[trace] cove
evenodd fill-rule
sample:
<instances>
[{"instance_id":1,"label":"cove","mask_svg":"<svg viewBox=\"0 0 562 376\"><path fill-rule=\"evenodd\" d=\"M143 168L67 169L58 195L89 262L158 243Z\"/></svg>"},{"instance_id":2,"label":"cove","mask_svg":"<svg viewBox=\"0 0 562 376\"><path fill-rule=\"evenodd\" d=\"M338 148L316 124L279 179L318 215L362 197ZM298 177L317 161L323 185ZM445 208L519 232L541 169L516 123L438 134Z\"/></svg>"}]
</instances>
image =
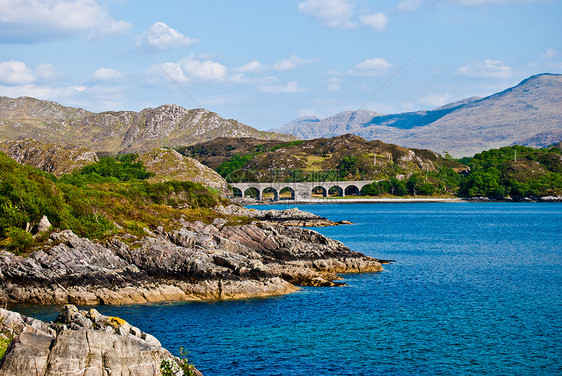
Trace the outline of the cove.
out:
<instances>
[{"instance_id":1,"label":"cove","mask_svg":"<svg viewBox=\"0 0 562 376\"><path fill-rule=\"evenodd\" d=\"M166 348L176 353L181 345L190 352L189 357L205 375L552 375L562 372L562 324L559 319L562 314L562 205L554 203L395 203L389 204L355 204L301 205L299 209L313 212L335 221L348 220L355 224L314 229L340 241L352 249L377 258L397 260L380 273L347 275L344 280L349 286L338 288L305 288L296 293L280 297L227 302L179 303L95 308L107 315L118 316L158 338ZM38 318L53 320L53 307L20 307L14 309ZM278 204L270 208L283 209Z\"/></svg>"}]
</instances>

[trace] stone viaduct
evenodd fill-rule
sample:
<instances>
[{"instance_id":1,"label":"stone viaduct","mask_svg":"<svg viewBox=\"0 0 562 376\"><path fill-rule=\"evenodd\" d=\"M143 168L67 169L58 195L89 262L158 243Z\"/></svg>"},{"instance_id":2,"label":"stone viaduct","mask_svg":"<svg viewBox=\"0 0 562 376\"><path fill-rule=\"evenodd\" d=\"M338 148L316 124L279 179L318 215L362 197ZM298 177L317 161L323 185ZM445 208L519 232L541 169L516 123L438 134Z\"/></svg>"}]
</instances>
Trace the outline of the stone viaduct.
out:
<instances>
[{"instance_id":1,"label":"stone viaduct","mask_svg":"<svg viewBox=\"0 0 562 376\"><path fill-rule=\"evenodd\" d=\"M339 196L354 195L359 195L361 190L364 186L373 182L374 181L340 181L316 182L273 183L273 182L266 183L262 182L242 183L230 183L235 197L254 197L258 200L262 200L265 193L273 194L273 201L279 200L280 193L285 192L290 192L292 200L308 199L312 198L313 190L324 197L328 197L329 193L334 192Z\"/></svg>"}]
</instances>

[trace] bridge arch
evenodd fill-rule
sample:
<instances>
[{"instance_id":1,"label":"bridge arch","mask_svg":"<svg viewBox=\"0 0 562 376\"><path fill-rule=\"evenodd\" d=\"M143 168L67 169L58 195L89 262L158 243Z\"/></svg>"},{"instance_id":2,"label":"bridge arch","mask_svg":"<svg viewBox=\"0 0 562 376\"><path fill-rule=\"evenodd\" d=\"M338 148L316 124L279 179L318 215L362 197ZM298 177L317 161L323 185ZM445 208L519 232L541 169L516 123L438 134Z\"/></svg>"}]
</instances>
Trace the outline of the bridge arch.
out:
<instances>
[{"instance_id":1,"label":"bridge arch","mask_svg":"<svg viewBox=\"0 0 562 376\"><path fill-rule=\"evenodd\" d=\"M260 190L254 187L249 187L244 191L243 196L244 197L249 197L257 199L255 200L260 200L262 199Z\"/></svg>"},{"instance_id":2,"label":"bridge arch","mask_svg":"<svg viewBox=\"0 0 562 376\"><path fill-rule=\"evenodd\" d=\"M236 187L232 187L233 195L233 197L243 197L243 193L240 189Z\"/></svg>"},{"instance_id":3,"label":"bridge arch","mask_svg":"<svg viewBox=\"0 0 562 376\"><path fill-rule=\"evenodd\" d=\"M321 196L327 197L332 196L344 196L348 195L361 194L361 189L366 185L374 181L329 181L327 182L292 182L288 183L268 182L257 182L229 183L233 189L233 196L252 197L260 201L264 197L270 200L272 199L276 200L280 199L305 200Z\"/></svg>"},{"instance_id":4,"label":"bridge arch","mask_svg":"<svg viewBox=\"0 0 562 376\"><path fill-rule=\"evenodd\" d=\"M345 191L338 185L332 185L328 190L328 196L345 196Z\"/></svg>"},{"instance_id":5,"label":"bridge arch","mask_svg":"<svg viewBox=\"0 0 562 376\"><path fill-rule=\"evenodd\" d=\"M290 198L291 200L295 200L296 195L295 194L295 190L292 188L287 186L282 188L279 191L279 199L284 199L280 197L282 196L288 192L290 193Z\"/></svg>"},{"instance_id":6,"label":"bridge arch","mask_svg":"<svg viewBox=\"0 0 562 376\"><path fill-rule=\"evenodd\" d=\"M351 195L355 195L356 196L360 195L360 191L358 187L354 185L349 185L345 188L344 192L345 196Z\"/></svg>"},{"instance_id":7,"label":"bridge arch","mask_svg":"<svg viewBox=\"0 0 562 376\"><path fill-rule=\"evenodd\" d=\"M263 200L270 198L270 196L273 201L278 201L279 199L279 194L278 190L273 187L270 186L263 189L261 193L262 199Z\"/></svg>"},{"instance_id":8,"label":"bridge arch","mask_svg":"<svg viewBox=\"0 0 562 376\"><path fill-rule=\"evenodd\" d=\"M318 186L313 187L311 191L311 196L314 195L320 195L323 197L327 197L328 195L328 190L324 187L320 185L316 185Z\"/></svg>"}]
</instances>

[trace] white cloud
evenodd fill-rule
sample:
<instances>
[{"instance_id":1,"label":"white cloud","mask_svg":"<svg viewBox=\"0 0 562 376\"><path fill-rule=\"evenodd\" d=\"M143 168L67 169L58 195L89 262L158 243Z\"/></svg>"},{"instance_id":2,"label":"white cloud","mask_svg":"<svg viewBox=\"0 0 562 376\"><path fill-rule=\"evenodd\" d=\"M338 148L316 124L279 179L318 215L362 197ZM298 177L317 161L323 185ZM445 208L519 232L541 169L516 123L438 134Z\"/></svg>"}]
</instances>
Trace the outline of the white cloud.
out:
<instances>
[{"instance_id":1,"label":"white cloud","mask_svg":"<svg viewBox=\"0 0 562 376\"><path fill-rule=\"evenodd\" d=\"M142 33L137 43L137 47L145 49L164 51L170 49L186 47L199 42L199 40L190 38L186 36L162 22L156 22L147 30Z\"/></svg>"},{"instance_id":2,"label":"white cloud","mask_svg":"<svg viewBox=\"0 0 562 376\"><path fill-rule=\"evenodd\" d=\"M24 85L32 83L35 79L33 75L31 70L22 62L16 61L10 60L12 61L4 62L0 63L0 83L11 85Z\"/></svg>"},{"instance_id":3,"label":"white cloud","mask_svg":"<svg viewBox=\"0 0 562 376\"><path fill-rule=\"evenodd\" d=\"M0 83L7 85L12 85L16 86L21 85L26 85L36 83L43 83L50 82L61 76L59 72L50 64L45 64L39 65L35 70L35 74L25 63L18 61L11 60L6 62L0 62Z\"/></svg>"},{"instance_id":4,"label":"white cloud","mask_svg":"<svg viewBox=\"0 0 562 376\"><path fill-rule=\"evenodd\" d=\"M201 61L192 57L188 57L181 60L180 65L183 72L187 75L197 79L204 80L214 80L221 81L227 79L227 67L217 62L209 60Z\"/></svg>"},{"instance_id":5,"label":"white cloud","mask_svg":"<svg viewBox=\"0 0 562 376\"><path fill-rule=\"evenodd\" d=\"M457 73L465 76L477 78L485 78L502 79L506 79L510 77L512 73L511 68L500 61L488 59L481 62L471 62L457 69Z\"/></svg>"},{"instance_id":6,"label":"white cloud","mask_svg":"<svg viewBox=\"0 0 562 376\"><path fill-rule=\"evenodd\" d=\"M317 59L302 59L294 55L293 55L287 59L282 60L278 61L273 65L273 69L279 71L283 71L296 69L299 66L309 64L315 61Z\"/></svg>"},{"instance_id":7,"label":"white cloud","mask_svg":"<svg viewBox=\"0 0 562 376\"><path fill-rule=\"evenodd\" d=\"M546 52L539 57L543 58L550 58L555 56L559 53L557 51L551 48L547 48Z\"/></svg>"},{"instance_id":8,"label":"white cloud","mask_svg":"<svg viewBox=\"0 0 562 376\"><path fill-rule=\"evenodd\" d=\"M164 76L168 75L177 82L188 82L193 80L204 81L215 81L224 82L228 80L228 71L227 67L217 62L210 60L201 60L192 55L184 58L175 63L169 62L160 65L166 73L165 75L158 66L154 65L149 70L149 76L156 77L160 80L164 74ZM240 76L234 76L235 80L240 79Z\"/></svg>"},{"instance_id":9,"label":"white cloud","mask_svg":"<svg viewBox=\"0 0 562 376\"><path fill-rule=\"evenodd\" d=\"M297 81L292 81L284 85L270 85L262 86L258 89L263 93L276 94L292 94L304 92L307 90L299 87Z\"/></svg>"},{"instance_id":10,"label":"white cloud","mask_svg":"<svg viewBox=\"0 0 562 376\"><path fill-rule=\"evenodd\" d=\"M418 104L429 106L433 108L439 107L444 105L450 103L451 97L449 94L443 93L445 94L429 94L424 96L417 101Z\"/></svg>"},{"instance_id":11,"label":"white cloud","mask_svg":"<svg viewBox=\"0 0 562 376\"><path fill-rule=\"evenodd\" d=\"M95 0L52 0L48 1L36 0L0 0L0 41L12 43L30 43L73 36L80 32L88 31L92 37L104 37L126 33L133 26L125 21L117 21L110 16L108 10L102 6Z\"/></svg>"},{"instance_id":12,"label":"white cloud","mask_svg":"<svg viewBox=\"0 0 562 376\"><path fill-rule=\"evenodd\" d=\"M351 22L351 18L353 14L353 3L349 0L307 0L298 4L298 8L299 12L306 13L310 15L329 27L336 28L353 28L357 26L355 23Z\"/></svg>"},{"instance_id":13,"label":"white cloud","mask_svg":"<svg viewBox=\"0 0 562 376\"><path fill-rule=\"evenodd\" d=\"M94 72L89 78L90 81L116 81L120 79L123 75L122 73L114 69L110 68L100 68Z\"/></svg>"},{"instance_id":14,"label":"white cloud","mask_svg":"<svg viewBox=\"0 0 562 376\"><path fill-rule=\"evenodd\" d=\"M376 14L366 15L360 16L360 20L363 24L372 28L379 31L385 29L389 21L388 17L385 14L381 13L374 13Z\"/></svg>"},{"instance_id":15,"label":"white cloud","mask_svg":"<svg viewBox=\"0 0 562 376\"><path fill-rule=\"evenodd\" d=\"M263 70L265 67L258 61L252 61L238 68L237 71L244 73L251 72L255 72Z\"/></svg>"},{"instance_id":16,"label":"white cloud","mask_svg":"<svg viewBox=\"0 0 562 376\"><path fill-rule=\"evenodd\" d=\"M40 86L32 84L28 85L12 86L4 86L0 85L0 95L14 98L22 96L29 96L35 98L49 100L59 100L63 98L70 98L78 94L83 92L87 89L83 86L74 86L58 88L47 86Z\"/></svg>"},{"instance_id":17,"label":"white cloud","mask_svg":"<svg viewBox=\"0 0 562 376\"><path fill-rule=\"evenodd\" d=\"M365 75L372 76L381 75L387 72L392 66L392 64L382 58L376 57L374 58L368 59L357 64L353 69L348 72L348 74L357 75Z\"/></svg>"},{"instance_id":18,"label":"white cloud","mask_svg":"<svg viewBox=\"0 0 562 376\"><path fill-rule=\"evenodd\" d=\"M420 8L423 2L423 0L402 0L398 5L398 9L401 11L414 11Z\"/></svg>"}]
</instances>

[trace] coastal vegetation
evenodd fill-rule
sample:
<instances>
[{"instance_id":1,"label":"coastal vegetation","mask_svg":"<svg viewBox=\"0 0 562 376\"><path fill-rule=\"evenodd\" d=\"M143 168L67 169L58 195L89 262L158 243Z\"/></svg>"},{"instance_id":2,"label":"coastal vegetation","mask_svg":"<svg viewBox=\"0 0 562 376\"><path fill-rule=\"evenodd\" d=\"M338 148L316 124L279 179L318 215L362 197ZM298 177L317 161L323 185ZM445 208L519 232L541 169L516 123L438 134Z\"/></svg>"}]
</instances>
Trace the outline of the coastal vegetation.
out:
<instances>
[{"instance_id":1,"label":"coastal vegetation","mask_svg":"<svg viewBox=\"0 0 562 376\"><path fill-rule=\"evenodd\" d=\"M154 229L159 226L170 228L178 219L211 221L220 215L209 209L226 201L216 192L212 192L202 185L187 181L170 181L158 183L150 183L146 180L151 176L135 155L125 155L114 158L110 157L101 158L98 162L91 164L72 174L64 175L59 178L29 166L22 165L7 157L4 153L0 153L0 245L6 249L18 253L28 250L46 238L38 234L34 235L43 216L47 217L52 228L69 229L80 236L88 238L101 238L120 233L126 233L138 236L144 235L147 229Z\"/></svg>"}]
</instances>

